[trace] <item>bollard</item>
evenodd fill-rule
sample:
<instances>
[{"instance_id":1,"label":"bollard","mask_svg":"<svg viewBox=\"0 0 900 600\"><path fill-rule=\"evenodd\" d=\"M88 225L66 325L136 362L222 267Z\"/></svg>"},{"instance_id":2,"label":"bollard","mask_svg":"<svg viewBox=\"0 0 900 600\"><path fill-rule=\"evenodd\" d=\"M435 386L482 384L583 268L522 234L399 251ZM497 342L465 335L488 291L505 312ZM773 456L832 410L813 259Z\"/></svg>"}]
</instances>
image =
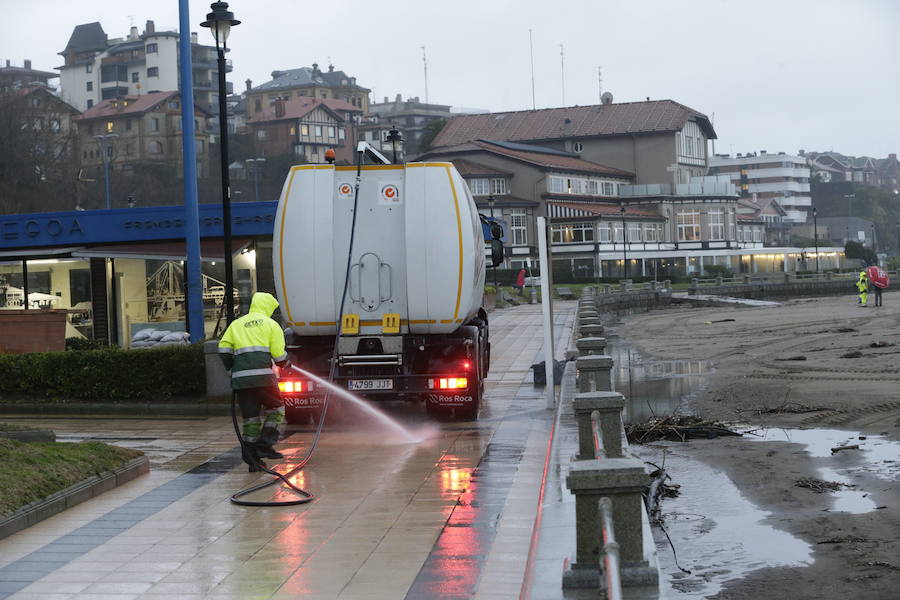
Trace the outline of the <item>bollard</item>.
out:
<instances>
[{"instance_id":1,"label":"bollard","mask_svg":"<svg viewBox=\"0 0 900 600\"><path fill-rule=\"evenodd\" d=\"M576 342L576 346L579 356L602 355L605 353L606 343L606 337L581 337Z\"/></svg>"},{"instance_id":2,"label":"bollard","mask_svg":"<svg viewBox=\"0 0 900 600\"><path fill-rule=\"evenodd\" d=\"M573 404L579 435L579 451L576 460L589 460L598 458L594 444L592 429L591 416L594 411L599 413L600 432L603 457L608 458L620 458L624 456L622 442L622 412L625 406L625 400L622 394L614 392L605 392L598 391L576 394Z\"/></svg>"},{"instance_id":3,"label":"bollard","mask_svg":"<svg viewBox=\"0 0 900 600\"><path fill-rule=\"evenodd\" d=\"M563 576L563 588L594 588L599 586L600 565L601 529L599 502L604 496L611 500L616 540L619 546L622 569L622 580L625 585L651 585L658 582L658 574L644 558L642 519L643 503L641 494L649 483L649 478L644 471L643 462L634 458L608 458L597 460L587 460L574 463L566 479L567 486L576 499L576 560Z\"/></svg>"},{"instance_id":4,"label":"bollard","mask_svg":"<svg viewBox=\"0 0 900 600\"><path fill-rule=\"evenodd\" d=\"M833 276L833 273L831 272L826 272L825 275L825 279L828 280L832 280Z\"/></svg>"},{"instance_id":5,"label":"bollard","mask_svg":"<svg viewBox=\"0 0 900 600\"><path fill-rule=\"evenodd\" d=\"M536 304L537 302L537 293L536 289L532 286L530 289L529 300L529 304Z\"/></svg>"},{"instance_id":6,"label":"bollard","mask_svg":"<svg viewBox=\"0 0 900 600\"><path fill-rule=\"evenodd\" d=\"M723 277L721 276L717 276L716 279L716 286L717 286L721 287L723 284Z\"/></svg>"},{"instance_id":7,"label":"bollard","mask_svg":"<svg viewBox=\"0 0 900 600\"><path fill-rule=\"evenodd\" d=\"M650 289L653 290L657 290L658 288L658 283L655 279L654 281L650 282Z\"/></svg>"},{"instance_id":8,"label":"bollard","mask_svg":"<svg viewBox=\"0 0 900 600\"><path fill-rule=\"evenodd\" d=\"M577 358L576 360L577 380L577 385L579 393L599 391L612 391L611 378L611 371L613 363L613 359L609 356L605 355L591 355Z\"/></svg>"}]
</instances>

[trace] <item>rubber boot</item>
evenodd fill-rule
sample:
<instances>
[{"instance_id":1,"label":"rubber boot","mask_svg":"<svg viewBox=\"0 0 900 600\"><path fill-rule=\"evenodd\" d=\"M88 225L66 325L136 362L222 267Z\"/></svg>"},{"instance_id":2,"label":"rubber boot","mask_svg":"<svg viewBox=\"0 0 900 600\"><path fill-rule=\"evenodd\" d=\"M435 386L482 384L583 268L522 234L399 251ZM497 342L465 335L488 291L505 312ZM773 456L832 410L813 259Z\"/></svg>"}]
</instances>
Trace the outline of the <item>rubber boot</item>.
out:
<instances>
[{"instance_id":1,"label":"rubber boot","mask_svg":"<svg viewBox=\"0 0 900 600\"><path fill-rule=\"evenodd\" d=\"M249 467L248 472L256 472L261 471L268 467L260 457L255 444L247 442L242 447L242 458L244 462L248 464Z\"/></svg>"},{"instance_id":2,"label":"rubber boot","mask_svg":"<svg viewBox=\"0 0 900 600\"><path fill-rule=\"evenodd\" d=\"M278 459L284 458L284 455L273 448L274 444L278 441L278 430L272 427L263 427L260 437L254 445L254 448L259 457Z\"/></svg>"}]
</instances>

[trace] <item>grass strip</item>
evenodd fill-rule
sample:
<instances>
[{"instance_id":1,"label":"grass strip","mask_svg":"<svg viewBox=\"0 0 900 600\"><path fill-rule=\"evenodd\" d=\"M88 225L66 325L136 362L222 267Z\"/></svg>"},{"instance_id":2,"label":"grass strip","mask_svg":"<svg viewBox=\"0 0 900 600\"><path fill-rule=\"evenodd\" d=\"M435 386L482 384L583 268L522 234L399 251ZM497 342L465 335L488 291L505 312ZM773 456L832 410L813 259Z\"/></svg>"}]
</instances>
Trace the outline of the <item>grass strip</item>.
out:
<instances>
[{"instance_id":1,"label":"grass strip","mask_svg":"<svg viewBox=\"0 0 900 600\"><path fill-rule=\"evenodd\" d=\"M130 460L144 454L140 451L113 446L99 442L63 443L28 443L0 438L0 515L6 515L29 503L42 499L90 477L122 466Z\"/></svg>"}]
</instances>

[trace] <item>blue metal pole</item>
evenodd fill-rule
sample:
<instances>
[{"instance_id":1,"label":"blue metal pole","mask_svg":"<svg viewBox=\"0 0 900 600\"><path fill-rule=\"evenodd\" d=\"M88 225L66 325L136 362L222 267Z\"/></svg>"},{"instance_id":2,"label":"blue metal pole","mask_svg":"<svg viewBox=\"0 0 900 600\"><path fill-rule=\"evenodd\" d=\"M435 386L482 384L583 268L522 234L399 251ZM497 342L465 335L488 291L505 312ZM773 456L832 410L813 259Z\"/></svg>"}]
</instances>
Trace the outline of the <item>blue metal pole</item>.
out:
<instances>
[{"instance_id":1,"label":"blue metal pole","mask_svg":"<svg viewBox=\"0 0 900 600\"><path fill-rule=\"evenodd\" d=\"M191 342L196 344L205 338L205 326L202 300L200 238L196 164L192 67L190 29L189 0L179 0L179 44L180 58L179 62L182 118L184 196L185 214L185 232L187 253L186 268L187 289L186 294L186 311Z\"/></svg>"},{"instance_id":2,"label":"blue metal pole","mask_svg":"<svg viewBox=\"0 0 900 600\"><path fill-rule=\"evenodd\" d=\"M104 177L104 184L105 200L106 208L111 209L110 189L109 182L109 159L107 155L107 147L103 146L101 150L103 153Z\"/></svg>"}]
</instances>

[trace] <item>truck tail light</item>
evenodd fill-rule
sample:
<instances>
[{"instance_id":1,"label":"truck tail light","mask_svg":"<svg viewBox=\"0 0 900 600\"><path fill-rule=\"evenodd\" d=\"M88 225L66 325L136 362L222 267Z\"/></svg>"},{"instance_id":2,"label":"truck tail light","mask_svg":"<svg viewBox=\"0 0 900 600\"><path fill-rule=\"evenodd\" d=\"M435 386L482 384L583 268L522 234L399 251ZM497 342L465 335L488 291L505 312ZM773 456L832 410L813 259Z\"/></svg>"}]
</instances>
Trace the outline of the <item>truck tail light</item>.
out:
<instances>
[{"instance_id":1,"label":"truck tail light","mask_svg":"<svg viewBox=\"0 0 900 600\"><path fill-rule=\"evenodd\" d=\"M277 383L280 393L291 393L312 392L314 384L311 382L300 380L282 380Z\"/></svg>"}]
</instances>

